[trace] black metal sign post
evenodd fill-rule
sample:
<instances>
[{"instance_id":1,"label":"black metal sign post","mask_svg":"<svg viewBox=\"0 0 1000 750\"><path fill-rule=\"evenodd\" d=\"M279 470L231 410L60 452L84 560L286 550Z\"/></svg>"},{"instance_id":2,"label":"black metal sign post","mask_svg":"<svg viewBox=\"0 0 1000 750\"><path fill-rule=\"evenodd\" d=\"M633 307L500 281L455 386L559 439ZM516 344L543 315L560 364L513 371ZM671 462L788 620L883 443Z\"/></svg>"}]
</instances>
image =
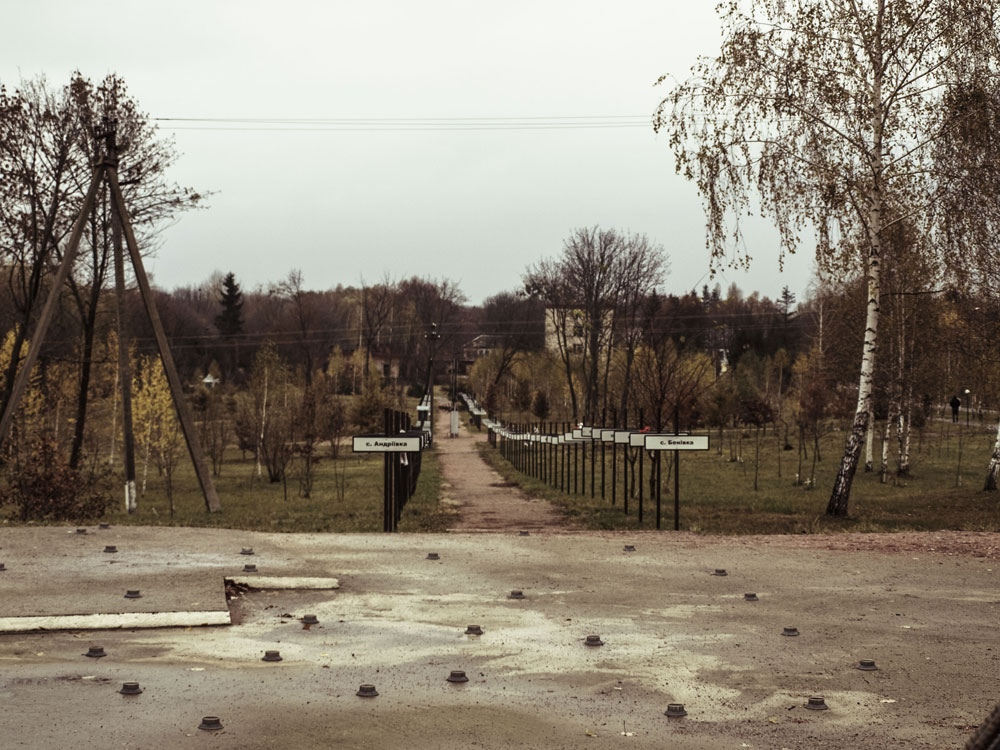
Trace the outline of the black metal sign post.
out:
<instances>
[{"instance_id":1,"label":"black metal sign post","mask_svg":"<svg viewBox=\"0 0 1000 750\"><path fill-rule=\"evenodd\" d=\"M656 452L657 473L656 482L656 496L657 516L656 528L660 530L661 506L661 486L659 470L660 458L659 451L672 450L674 454L674 530L679 530L679 455L682 450L709 450L709 435L659 434L646 434L644 438L644 448L652 453Z\"/></svg>"},{"instance_id":2,"label":"black metal sign post","mask_svg":"<svg viewBox=\"0 0 1000 750\"><path fill-rule=\"evenodd\" d=\"M380 453L384 454L383 475L383 532L397 532L402 508L415 491L420 469L420 456L426 440L423 431L409 430L409 415L386 408L384 415L385 433L353 436L353 453Z\"/></svg>"}]
</instances>

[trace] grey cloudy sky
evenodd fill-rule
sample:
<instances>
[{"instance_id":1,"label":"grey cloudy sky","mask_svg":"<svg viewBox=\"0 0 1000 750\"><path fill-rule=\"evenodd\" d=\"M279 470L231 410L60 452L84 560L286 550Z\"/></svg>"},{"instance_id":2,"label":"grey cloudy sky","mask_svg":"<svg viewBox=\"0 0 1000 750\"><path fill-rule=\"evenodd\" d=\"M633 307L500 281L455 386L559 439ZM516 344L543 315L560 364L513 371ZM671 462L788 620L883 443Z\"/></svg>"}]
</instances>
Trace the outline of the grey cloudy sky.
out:
<instances>
[{"instance_id":1,"label":"grey cloudy sky","mask_svg":"<svg viewBox=\"0 0 1000 750\"><path fill-rule=\"evenodd\" d=\"M718 25L711 2L666 0L482 3L454 0L342 2L193 0L166 2L50 0L4 0L5 45L0 63L0 81L9 86L41 73L60 86L76 68L95 81L113 71L121 75L144 110L158 118L442 118L454 129L457 118L650 117L667 89L652 86L662 73L683 78L697 56L717 50ZM655 136L650 127L398 130L398 122L347 130L312 124L241 131L246 125L162 122L183 156L171 175L177 182L214 193L208 210L188 214L164 231L158 256L150 263L157 284L167 288L203 282L214 270L234 271L246 289L278 280L297 267L309 288L322 289L366 279L417 274L456 279L474 304L496 291L518 287L525 266L557 253L572 228L596 224L644 233L665 246L672 260L668 289L679 293L708 282L702 208L693 185L676 176L665 136ZM808 248L788 261L779 275L775 234L760 222L747 233L756 260L749 275L727 269L717 280L775 297L785 283L802 298L814 265Z\"/></svg>"}]
</instances>

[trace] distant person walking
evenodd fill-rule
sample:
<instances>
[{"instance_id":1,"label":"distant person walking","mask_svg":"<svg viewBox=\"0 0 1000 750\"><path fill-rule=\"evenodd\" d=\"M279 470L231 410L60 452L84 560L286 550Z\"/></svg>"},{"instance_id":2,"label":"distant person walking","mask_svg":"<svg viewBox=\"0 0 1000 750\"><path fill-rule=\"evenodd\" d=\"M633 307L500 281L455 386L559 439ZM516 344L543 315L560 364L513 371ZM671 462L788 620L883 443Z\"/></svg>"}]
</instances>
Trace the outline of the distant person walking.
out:
<instances>
[{"instance_id":1,"label":"distant person walking","mask_svg":"<svg viewBox=\"0 0 1000 750\"><path fill-rule=\"evenodd\" d=\"M956 395L954 395L950 402L950 404L952 411L952 422L956 424L959 420L959 410L962 402L960 398Z\"/></svg>"}]
</instances>

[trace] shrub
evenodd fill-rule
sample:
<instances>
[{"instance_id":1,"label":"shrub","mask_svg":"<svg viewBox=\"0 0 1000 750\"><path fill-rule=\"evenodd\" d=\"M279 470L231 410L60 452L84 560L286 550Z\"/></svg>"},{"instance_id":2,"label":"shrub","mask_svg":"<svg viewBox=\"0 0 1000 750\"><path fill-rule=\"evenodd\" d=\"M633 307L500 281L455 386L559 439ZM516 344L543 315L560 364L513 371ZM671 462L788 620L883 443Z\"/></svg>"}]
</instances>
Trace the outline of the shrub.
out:
<instances>
[{"instance_id":1,"label":"shrub","mask_svg":"<svg viewBox=\"0 0 1000 750\"><path fill-rule=\"evenodd\" d=\"M81 522L101 518L113 500L108 478L67 467L54 440L40 438L31 443L27 451L26 460L19 460L7 465L7 485L0 489L0 505L9 504L18 508L21 521L39 521L44 520Z\"/></svg>"}]
</instances>

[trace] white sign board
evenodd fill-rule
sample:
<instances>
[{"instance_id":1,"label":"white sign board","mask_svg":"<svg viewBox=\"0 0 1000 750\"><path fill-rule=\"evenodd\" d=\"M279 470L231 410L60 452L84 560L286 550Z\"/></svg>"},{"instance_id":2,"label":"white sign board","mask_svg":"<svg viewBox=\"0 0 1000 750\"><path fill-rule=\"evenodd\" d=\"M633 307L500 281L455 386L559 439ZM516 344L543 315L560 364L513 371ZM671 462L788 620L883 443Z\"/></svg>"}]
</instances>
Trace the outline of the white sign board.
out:
<instances>
[{"instance_id":1,"label":"white sign board","mask_svg":"<svg viewBox=\"0 0 1000 750\"><path fill-rule=\"evenodd\" d=\"M632 447L643 447L646 435L646 433L629 433L629 445Z\"/></svg>"},{"instance_id":2,"label":"white sign board","mask_svg":"<svg viewBox=\"0 0 1000 750\"><path fill-rule=\"evenodd\" d=\"M571 439L578 439L582 438L582 429L576 428L569 434Z\"/></svg>"},{"instance_id":3,"label":"white sign board","mask_svg":"<svg viewBox=\"0 0 1000 750\"><path fill-rule=\"evenodd\" d=\"M600 430L600 441L607 443L613 443L615 440L615 430L605 429Z\"/></svg>"},{"instance_id":4,"label":"white sign board","mask_svg":"<svg viewBox=\"0 0 1000 750\"><path fill-rule=\"evenodd\" d=\"M631 432L626 430L625 431L617 430L614 433L614 442L617 444L621 444L628 445L630 442L630 438Z\"/></svg>"},{"instance_id":5,"label":"white sign board","mask_svg":"<svg viewBox=\"0 0 1000 750\"><path fill-rule=\"evenodd\" d=\"M650 451L659 450L709 450L709 435L692 435L656 434L650 435L646 434L645 439L645 449Z\"/></svg>"},{"instance_id":6,"label":"white sign board","mask_svg":"<svg viewBox=\"0 0 1000 750\"><path fill-rule=\"evenodd\" d=\"M400 436L392 437L376 435L372 436L353 436L353 452L374 452L378 453L393 452L419 452L421 448L422 438L418 436Z\"/></svg>"},{"instance_id":7,"label":"white sign board","mask_svg":"<svg viewBox=\"0 0 1000 750\"><path fill-rule=\"evenodd\" d=\"M585 438L591 438L593 435L593 427L589 426L583 426L580 430L581 434L580 437Z\"/></svg>"}]
</instances>

